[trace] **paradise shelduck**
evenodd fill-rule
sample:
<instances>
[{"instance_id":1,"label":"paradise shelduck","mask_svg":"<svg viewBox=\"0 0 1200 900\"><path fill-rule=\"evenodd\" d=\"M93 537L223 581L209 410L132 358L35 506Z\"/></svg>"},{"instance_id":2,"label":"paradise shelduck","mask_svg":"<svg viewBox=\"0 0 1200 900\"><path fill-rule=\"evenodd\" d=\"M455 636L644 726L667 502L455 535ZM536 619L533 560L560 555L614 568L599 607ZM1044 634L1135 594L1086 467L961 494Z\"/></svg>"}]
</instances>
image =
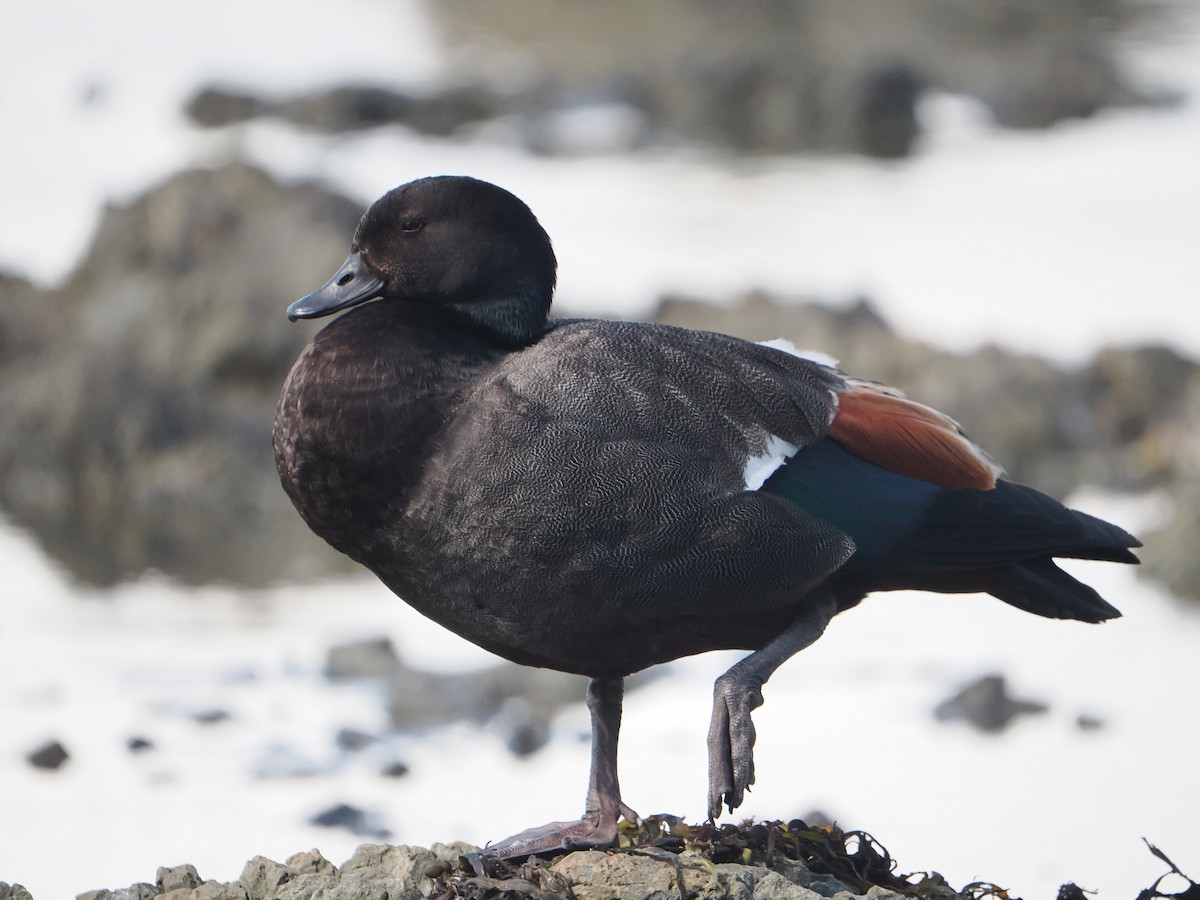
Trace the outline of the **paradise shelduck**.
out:
<instances>
[{"instance_id":1,"label":"paradise shelduck","mask_svg":"<svg viewBox=\"0 0 1200 900\"><path fill-rule=\"evenodd\" d=\"M843 374L829 358L718 334L633 322L547 318L557 275L551 241L529 208L511 193L478 179L445 176L421 179L396 188L369 206L353 238L351 255L325 286L288 307L292 321L347 311L318 333L286 378L275 424L274 449L282 485L313 532L366 567L418 611L485 649L518 663L587 675L593 739L590 783L583 818L529 829L490 848L510 857L559 848L611 845L621 816L636 817L620 797L616 761L624 676L649 666L717 648L754 651L717 680L709 738L709 816L737 807L754 779L752 710L762 703L761 687L781 663L817 639L833 616L878 590L982 591L1036 615L1098 623L1120 612L1054 563L1056 556L1133 563L1137 540L1119 527L1071 509L1029 487L1003 480L999 468L951 419L887 387Z\"/></svg>"}]
</instances>

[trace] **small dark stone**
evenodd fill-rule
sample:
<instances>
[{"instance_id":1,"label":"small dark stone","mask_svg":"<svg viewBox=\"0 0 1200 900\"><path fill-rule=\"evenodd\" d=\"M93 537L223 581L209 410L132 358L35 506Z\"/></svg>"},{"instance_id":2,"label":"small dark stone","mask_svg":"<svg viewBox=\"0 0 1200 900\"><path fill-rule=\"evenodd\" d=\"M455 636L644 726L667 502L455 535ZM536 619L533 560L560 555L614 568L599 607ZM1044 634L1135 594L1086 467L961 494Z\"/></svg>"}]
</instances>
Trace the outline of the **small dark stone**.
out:
<instances>
[{"instance_id":1,"label":"small dark stone","mask_svg":"<svg viewBox=\"0 0 1200 900\"><path fill-rule=\"evenodd\" d=\"M385 766L380 773L385 777L396 778L408 775L411 770L407 764L401 761L393 761Z\"/></svg>"},{"instance_id":2,"label":"small dark stone","mask_svg":"<svg viewBox=\"0 0 1200 900\"><path fill-rule=\"evenodd\" d=\"M338 748L344 751L358 751L376 742L379 738L368 733L351 728L340 728L336 734L335 741Z\"/></svg>"},{"instance_id":3,"label":"small dark stone","mask_svg":"<svg viewBox=\"0 0 1200 900\"><path fill-rule=\"evenodd\" d=\"M28 754L26 758L30 765L41 769L56 770L69 759L69 754L60 742L52 740Z\"/></svg>"},{"instance_id":4,"label":"small dark stone","mask_svg":"<svg viewBox=\"0 0 1200 900\"><path fill-rule=\"evenodd\" d=\"M196 722L200 724L207 725L218 724L232 718L230 713L222 709L215 708L213 709L196 711L191 714L191 718Z\"/></svg>"},{"instance_id":5,"label":"small dark stone","mask_svg":"<svg viewBox=\"0 0 1200 900\"><path fill-rule=\"evenodd\" d=\"M1105 727L1105 721L1097 716L1085 713L1081 713L1076 718L1075 723L1078 730L1087 732L1100 730Z\"/></svg>"},{"instance_id":6,"label":"small dark stone","mask_svg":"<svg viewBox=\"0 0 1200 900\"><path fill-rule=\"evenodd\" d=\"M356 835L385 841L391 834L390 830L382 826L375 814L347 804L338 804L310 818L308 823L325 827L344 828Z\"/></svg>"},{"instance_id":7,"label":"small dark stone","mask_svg":"<svg viewBox=\"0 0 1200 900\"><path fill-rule=\"evenodd\" d=\"M214 87L209 87L201 90L188 101L185 110L188 117L195 123L203 127L215 128L245 121L272 111L270 105L259 98L248 94Z\"/></svg>"},{"instance_id":8,"label":"small dark stone","mask_svg":"<svg viewBox=\"0 0 1200 900\"><path fill-rule=\"evenodd\" d=\"M999 674L988 674L977 679L937 706L933 712L939 721L963 720L979 730L988 733L996 733L1005 730L1018 715L1044 713L1049 707L1039 701L1013 699L1009 694L1004 676Z\"/></svg>"},{"instance_id":9,"label":"small dark stone","mask_svg":"<svg viewBox=\"0 0 1200 900\"><path fill-rule=\"evenodd\" d=\"M132 736L126 740L126 748L132 753L140 753L154 748L154 743L149 739L139 736Z\"/></svg>"},{"instance_id":10,"label":"small dark stone","mask_svg":"<svg viewBox=\"0 0 1200 900\"><path fill-rule=\"evenodd\" d=\"M549 741L549 729L546 723L532 720L519 723L514 727L507 743L509 751L515 756L522 759L532 756L544 747Z\"/></svg>"}]
</instances>

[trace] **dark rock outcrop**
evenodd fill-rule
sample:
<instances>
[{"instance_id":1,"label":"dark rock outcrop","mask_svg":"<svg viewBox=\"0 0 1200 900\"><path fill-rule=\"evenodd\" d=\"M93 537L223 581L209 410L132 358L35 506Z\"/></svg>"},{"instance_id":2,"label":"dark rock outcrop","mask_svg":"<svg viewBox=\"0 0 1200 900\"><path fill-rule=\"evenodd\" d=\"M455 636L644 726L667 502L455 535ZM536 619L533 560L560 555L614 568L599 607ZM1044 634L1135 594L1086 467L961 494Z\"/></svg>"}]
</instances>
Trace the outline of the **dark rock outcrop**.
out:
<instances>
[{"instance_id":1,"label":"dark rock outcrop","mask_svg":"<svg viewBox=\"0 0 1200 900\"><path fill-rule=\"evenodd\" d=\"M325 280L341 258L361 211L354 203L310 185L284 186L258 170L236 165L179 174L126 207L106 209L87 257L62 288L44 296L20 280L3 280L4 313L0 326L0 403L6 422L0 433L0 506L9 519L35 532L50 553L86 582L106 585L155 569L188 582L226 581L256 584L303 570L306 557L321 557L315 568L328 571L334 558L307 531L282 495L273 470L270 431L279 385L312 330L286 325L286 304Z\"/></svg>"},{"instance_id":2,"label":"dark rock outcrop","mask_svg":"<svg viewBox=\"0 0 1200 900\"><path fill-rule=\"evenodd\" d=\"M697 4L684 0L662 0L651 5L632 0L596 4L583 0L497 0L484 5L452 0L425 5L442 34L460 79L484 69L493 83L508 83L526 112L604 101L624 103L641 113L660 136L755 152L852 151L885 158L907 156L918 134L917 100L928 87L978 98L1002 126L1039 127L1141 100L1122 67L1116 45L1121 31L1153 11L1121 0L1079 0L1049 5L1010 0L967 6L950 0L904 0L883 4L865 0L765 0L751 4ZM525 58L512 76L514 55Z\"/></svg>"},{"instance_id":3,"label":"dark rock outcrop","mask_svg":"<svg viewBox=\"0 0 1200 900\"><path fill-rule=\"evenodd\" d=\"M416 93L370 84L343 85L282 98L260 96L239 88L213 85L201 89L186 105L188 117L203 127L221 127L261 116L279 117L305 129L337 133L394 124L437 137L461 133L485 122L500 125L491 130L540 153L612 152L650 144L701 143L740 152L850 151L880 158L901 158L912 152L921 132L918 102L929 88L976 97L1001 126L1037 129L1113 106L1150 102L1125 73L1117 46L1122 32L1165 11L1118 0L1075 0L1046 6L1011 0L968 6L948 0L899 0L884 5L866 0L766 0L747 5L697 4L684 0L589 2L585 0L498 0L484 5L453 0L426 5L448 56L451 82Z\"/></svg>"},{"instance_id":4,"label":"dark rock outcrop","mask_svg":"<svg viewBox=\"0 0 1200 900\"><path fill-rule=\"evenodd\" d=\"M187 103L185 112L194 123L209 128L221 127L265 116L279 117L303 128L332 133L356 131L389 124L403 125L421 133L437 136L449 136L465 126L494 118L506 112L506 98L493 92L486 85L466 85L441 88L422 95L371 85L345 85L278 100L262 97L240 89L211 86L201 89Z\"/></svg>"}]
</instances>

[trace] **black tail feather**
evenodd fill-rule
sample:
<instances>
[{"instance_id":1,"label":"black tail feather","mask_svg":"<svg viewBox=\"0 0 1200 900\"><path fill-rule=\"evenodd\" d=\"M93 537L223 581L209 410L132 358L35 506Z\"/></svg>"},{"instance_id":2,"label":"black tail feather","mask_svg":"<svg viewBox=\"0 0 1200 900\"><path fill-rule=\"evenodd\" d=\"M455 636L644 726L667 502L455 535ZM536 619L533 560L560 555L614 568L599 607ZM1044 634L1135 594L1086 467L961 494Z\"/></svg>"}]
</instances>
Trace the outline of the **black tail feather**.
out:
<instances>
[{"instance_id":1,"label":"black tail feather","mask_svg":"<svg viewBox=\"0 0 1200 900\"><path fill-rule=\"evenodd\" d=\"M1067 507L1034 488L1002 480L991 491L945 490L938 496L916 529L899 542L890 555L896 561L904 560L917 567L982 568L1049 557L1089 559L1137 564L1138 559L1129 549L1142 545L1137 539L1116 525Z\"/></svg>"},{"instance_id":2,"label":"black tail feather","mask_svg":"<svg viewBox=\"0 0 1200 900\"><path fill-rule=\"evenodd\" d=\"M1092 588L1063 571L1049 557L1008 566L994 571L985 583L987 592L1009 604L1025 611L1049 618L1070 619L1094 623L1120 617L1121 613L1104 599Z\"/></svg>"},{"instance_id":3,"label":"black tail feather","mask_svg":"<svg viewBox=\"0 0 1200 900\"><path fill-rule=\"evenodd\" d=\"M1041 492L1020 484L1002 481L991 491L943 490L924 513L917 526L885 553L876 557L854 556L839 576L848 595L876 590L912 588L942 592L986 592L1018 608L1045 617L1097 622L1120 616L1120 612L1092 589L1057 567L1054 558L1071 558L1135 564L1139 562L1131 549L1142 545L1137 539L1116 525L1067 507Z\"/></svg>"}]
</instances>

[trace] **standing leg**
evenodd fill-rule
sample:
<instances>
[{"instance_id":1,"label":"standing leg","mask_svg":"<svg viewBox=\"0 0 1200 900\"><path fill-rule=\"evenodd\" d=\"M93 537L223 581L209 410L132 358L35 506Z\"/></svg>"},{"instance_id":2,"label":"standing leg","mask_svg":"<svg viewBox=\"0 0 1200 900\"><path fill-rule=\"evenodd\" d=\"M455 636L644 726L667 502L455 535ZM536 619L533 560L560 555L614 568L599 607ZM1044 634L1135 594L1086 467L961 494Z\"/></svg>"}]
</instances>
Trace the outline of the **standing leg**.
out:
<instances>
[{"instance_id":1,"label":"standing leg","mask_svg":"<svg viewBox=\"0 0 1200 900\"><path fill-rule=\"evenodd\" d=\"M713 712L708 739L709 757L709 783L708 812L711 820L719 817L724 802L731 812L742 803L745 793L755 780L753 757L755 734L750 712L763 704L761 688L782 663L818 639L836 612L836 601L827 591L818 590L809 595L809 603L788 628L763 647L733 666L715 682Z\"/></svg>"},{"instance_id":2,"label":"standing leg","mask_svg":"<svg viewBox=\"0 0 1200 900\"><path fill-rule=\"evenodd\" d=\"M623 697L623 678L595 678L588 683L587 702L591 717L592 735L591 768L585 811L580 820L573 822L554 822L524 831L487 848L485 853L506 858L520 857L551 850L612 846L617 840L617 824L621 816L635 822L639 817L621 800L617 769L617 749Z\"/></svg>"}]
</instances>

